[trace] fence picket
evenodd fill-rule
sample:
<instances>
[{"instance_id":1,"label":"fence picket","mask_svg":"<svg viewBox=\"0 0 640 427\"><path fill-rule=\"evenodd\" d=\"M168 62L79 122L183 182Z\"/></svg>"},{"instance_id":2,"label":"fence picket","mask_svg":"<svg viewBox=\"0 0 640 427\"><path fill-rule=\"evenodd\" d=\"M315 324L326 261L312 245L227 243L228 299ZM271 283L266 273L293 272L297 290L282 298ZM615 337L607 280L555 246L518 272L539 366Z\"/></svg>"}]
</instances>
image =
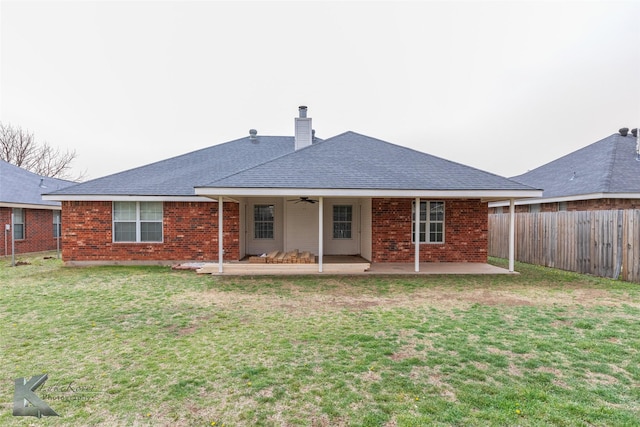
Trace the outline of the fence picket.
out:
<instances>
[{"instance_id":1,"label":"fence picket","mask_svg":"<svg viewBox=\"0 0 640 427\"><path fill-rule=\"evenodd\" d=\"M515 256L518 261L606 277L618 277L623 280L640 283L640 209L629 210L522 213L516 214L516 249ZM509 214L490 214L489 219L489 255L504 258L508 257L508 244Z\"/></svg>"}]
</instances>

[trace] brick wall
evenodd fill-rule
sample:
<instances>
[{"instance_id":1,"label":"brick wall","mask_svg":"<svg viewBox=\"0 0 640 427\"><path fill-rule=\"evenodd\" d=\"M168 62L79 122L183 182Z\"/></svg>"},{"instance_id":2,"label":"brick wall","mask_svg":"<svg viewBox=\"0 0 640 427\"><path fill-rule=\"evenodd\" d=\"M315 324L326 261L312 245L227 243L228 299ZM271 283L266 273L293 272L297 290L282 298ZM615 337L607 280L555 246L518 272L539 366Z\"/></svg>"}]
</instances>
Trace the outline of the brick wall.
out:
<instances>
[{"instance_id":1,"label":"brick wall","mask_svg":"<svg viewBox=\"0 0 640 427\"><path fill-rule=\"evenodd\" d=\"M45 209L27 209L23 209L25 228L25 239L19 239L15 241L15 250L16 254L54 250L57 248L56 240L53 236L54 229L53 222L53 211ZM11 218L12 208L6 207L0 207L0 254L5 255L10 255L11 251L11 243L12 233L8 231L6 242L5 239L5 224L11 224ZM7 248L6 254L5 247Z\"/></svg>"},{"instance_id":2,"label":"brick wall","mask_svg":"<svg viewBox=\"0 0 640 427\"><path fill-rule=\"evenodd\" d=\"M163 243L114 243L112 235L112 202L65 201L62 208L63 246L62 257L65 262L82 261L176 261L180 260L209 261L218 259L218 204L209 202L163 202ZM235 203L224 203L224 235L223 239L225 260L237 260L239 256L239 205Z\"/></svg>"},{"instance_id":3,"label":"brick wall","mask_svg":"<svg viewBox=\"0 0 640 427\"><path fill-rule=\"evenodd\" d=\"M420 262L487 262L488 232L488 205L478 200L445 200L445 243L441 244L421 243L420 248ZM413 262L415 250L412 240L412 205L413 199L372 199L372 262Z\"/></svg>"},{"instance_id":4,"label":"brick wall","mask_svg":"<svg viewBox=\"0 0 640 427\"><path fill-rule=\"evenodd\" d=\"M581 200L566 202L566 211L582 211L605 210L628 209L640 209L640 199L624 199L605 198L601 199ZM553 203L544 203L540 204L540 212L554 212L559 210L559 203L555 202ZM514 207L516 213L530 213L530 205L518 205ZM508 213L510 207L506 206L502 208L502 213ZM491 208L490 213L494 214L499 212L497 208Z\"/></svg>"}]
</instances>

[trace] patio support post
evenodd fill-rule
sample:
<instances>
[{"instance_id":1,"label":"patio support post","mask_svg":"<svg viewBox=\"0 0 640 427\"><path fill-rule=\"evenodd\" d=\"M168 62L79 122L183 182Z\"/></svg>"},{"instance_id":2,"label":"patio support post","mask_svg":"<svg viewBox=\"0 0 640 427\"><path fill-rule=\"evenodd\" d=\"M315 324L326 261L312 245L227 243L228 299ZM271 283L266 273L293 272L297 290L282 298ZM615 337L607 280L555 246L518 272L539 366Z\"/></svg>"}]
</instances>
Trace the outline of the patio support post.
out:
<instances>
[{"instance_id":1,"label":"patio support post","mask_svg":"<svg viewBox=\"0 0 640 427\"><path fill-rule=\"evenodd\" d=\"M419 272L419 263L420 259L419 255L420 247L420 197L416 197L415 202L414 218L415 230L414 238L415 242L415 272Z\"/></svg>"},{"instance_id":2,"label":"patio support post","mask_svg":"<svg viewBox=\"0 0 640 427\"><path fill-rule=\"evenodd\" d=\"M223 273L223 213L223 197L219 195L218 200L218 269L219 273Z\"/></svg>"},{"instance_id":3,"label":"patio support post","mask_svg":"<svg viewBox=\"0 0 640 427\"><path fill-rule=\"evenodd\" d=\"M508 268L509 272L514 272L515 243L515 203L513 197L510 201L509 213L510 217L509 224L509 266Z\"/></svg>"},{"instance_id":4,"label":"patio support post","mask_svg":"<svg viewBox=\"0 0 640 427\"><path fill-rule=\"evenodd\" d=\"M318 269L319 273L323 273L323 208L324 204L323 201L323 197L319 197L319 227L318 231L319 235L318 253L318 262L319 264Z\"/></svg>"}]
</instances>

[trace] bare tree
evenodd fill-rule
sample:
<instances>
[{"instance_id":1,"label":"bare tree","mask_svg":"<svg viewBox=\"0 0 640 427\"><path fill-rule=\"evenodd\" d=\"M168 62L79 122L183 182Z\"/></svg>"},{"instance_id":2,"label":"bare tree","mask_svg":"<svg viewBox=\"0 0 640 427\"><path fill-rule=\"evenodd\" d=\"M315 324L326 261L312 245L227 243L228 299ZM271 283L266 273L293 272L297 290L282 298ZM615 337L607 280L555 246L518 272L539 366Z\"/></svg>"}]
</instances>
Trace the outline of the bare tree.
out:
<instances>
[{"instance_id":1,"label":"bare tree","mask_svg":"<svg viewBox=\"0 0 640 427\"><path fill-rule=\"evenodd\" d=\"M19 127L15 128L13 126L0 123L0 159L40 175L62 179L72 179L71 170L71 163L76 157L76 151L62 151L58 148L53 147L46 142L40 144L36 142L33 134ZM72 180L78 181L82 180L85 174L82 173Z\"/></svg>"}]
</instances>

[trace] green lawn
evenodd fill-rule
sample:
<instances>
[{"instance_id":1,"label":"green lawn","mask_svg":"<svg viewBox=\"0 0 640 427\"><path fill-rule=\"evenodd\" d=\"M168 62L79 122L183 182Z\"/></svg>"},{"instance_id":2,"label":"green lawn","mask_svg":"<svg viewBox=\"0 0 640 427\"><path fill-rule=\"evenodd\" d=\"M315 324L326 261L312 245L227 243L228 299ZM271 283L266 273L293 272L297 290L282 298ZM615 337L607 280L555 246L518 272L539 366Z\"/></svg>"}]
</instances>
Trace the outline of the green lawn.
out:
<instances>
[{"instance_id":1,"label":"green lawn","mask_svg":"<svg viewBox=\"0 0 640 427\"><path fill-rule=\"evenodd\" d=\"M563 426L640 425L640 285L517 264L518 276L314 277L221 278L155 267L62 268L59 260L23 257L30 264L9 268L9 261L0 259L0 425L246 426L261 425L288 426L558 425ZM13 417L14 379L48 373L48 380L37 392L61 417Z\"/></svg>"}]
</instances>

